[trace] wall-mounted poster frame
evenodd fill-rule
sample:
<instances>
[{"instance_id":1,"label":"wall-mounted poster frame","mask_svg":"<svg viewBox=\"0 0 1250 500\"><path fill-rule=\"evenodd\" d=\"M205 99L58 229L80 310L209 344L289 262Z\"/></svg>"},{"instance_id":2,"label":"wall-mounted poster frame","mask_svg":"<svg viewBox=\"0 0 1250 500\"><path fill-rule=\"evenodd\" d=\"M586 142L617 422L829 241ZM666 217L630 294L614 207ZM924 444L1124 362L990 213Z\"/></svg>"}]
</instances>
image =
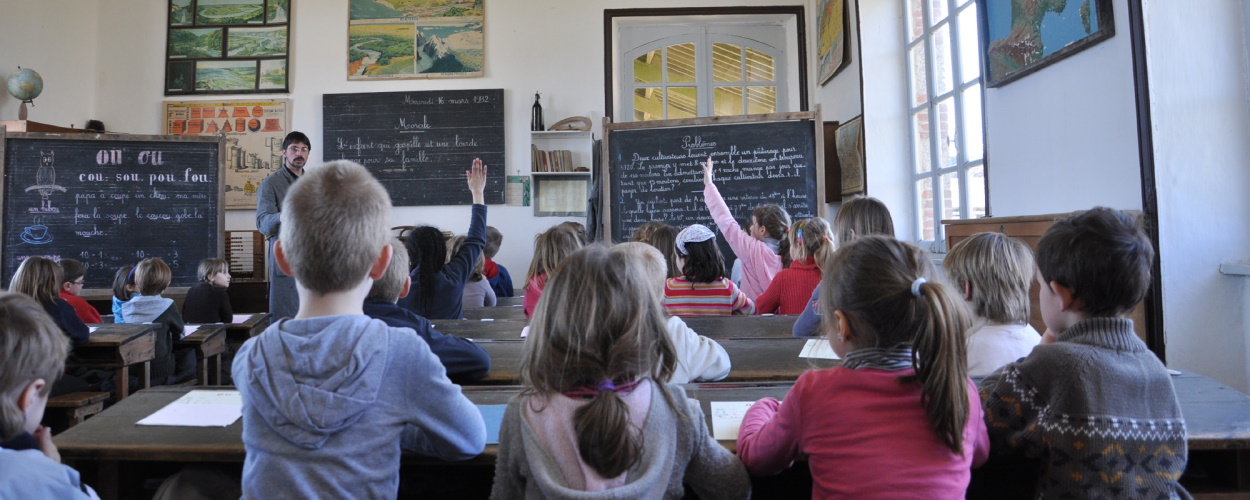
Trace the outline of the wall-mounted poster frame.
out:
<instances>
[{"instance_id":1,"label":"wall-mounted poster frame","mask_svg":"<svg viewBox=\"0 0 1250 500\"><path fill-rule=\"evenodd\" d=\"M282 166L282 140L291 131L289 125L290 108L288 99L255 98L239 100L164 101L162 120L165 135L198 136L221 136L226 140L223 147L224 169L223 184L225 209L256 209L256 194L263 179Z\"/></svg>"},{"instance_id":2,"label":"wall-mounted poster frame","mask_svg":"<svg viewBox=\"0 0 1250 500\"><path fill-rule=\"evenodd\" d=\"M1114 36L1114 17L1111 0L1087 0L1083 2L1055 2L1043 3L1047 7L1033 10L1017 8L1018 2L977 0L981 32L982 66L987 87L999 87L1005 85Z\"/></svg>"},{"instance_id":3,"label":"wall-mounted poster frame","mask_svg":"<svg viewBox=\"0 0 1250 500\"><path fill-rule=\"evenodd\" d=\"M866 190L866 163L864 159L864 149L863 114L840 124L836 131L836 151L840 167L841 183L841 192L843 196L858 194L864 194Z\"/></svg>"},{"instance_id":4,"label":"wall-mounted poster frame","mask_svg":"<svg viewBox=\"0 0 1250 500\"><path fill-rule=\"evenodd\" d=\"M164 92L166 96L193 95L272 93L286 93L290 92L289 75L291 0L168 0L167 48Z\"/></svg>"},{"instance_id":5,"label":"wall-mounted poster frame","mask_svg":"<svg viewBox=\"0 0 1250 500\"><path fill-rule=\"evenodd\" d=\"M819 0L817 9L818 33L817 59L818 63L818 80L822 86L827 83L846 66L850 59L849 45L847 41L847 13L846 0Z\"/></svg>"},{"instance_id":6,"label":"wall-mounted poster frame","mask_svg":"<svg viewBox=\"0 0 1250 500\"><path fill-rule=\"evenodd\" d=\"M347 51L347 80L376 80L480 77L484 75L484 0L349 0Z\"/></svg>"}]
</instances>

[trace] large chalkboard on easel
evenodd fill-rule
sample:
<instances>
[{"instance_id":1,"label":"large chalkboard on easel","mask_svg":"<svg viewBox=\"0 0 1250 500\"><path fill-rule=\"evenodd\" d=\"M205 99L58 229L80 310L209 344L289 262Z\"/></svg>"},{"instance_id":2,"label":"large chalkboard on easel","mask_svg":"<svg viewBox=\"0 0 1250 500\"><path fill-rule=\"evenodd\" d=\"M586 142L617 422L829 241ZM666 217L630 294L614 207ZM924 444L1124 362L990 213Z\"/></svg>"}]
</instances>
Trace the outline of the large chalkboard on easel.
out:
<instances>
[{"instance_id":1,"label":"large chalkboard on easel","mask_svg":"<svg viewBox=\"0 0 1250 500\"><path fill-rule=\"evenodd\" d=\"M823 137L817 133L820 118L818 112L812 112L612 124L605 124L605 151L604 222L613 241L627 241L634 229L649 221L660 220L679 228L696 223L716 229L705 203L702 165L710 154L715 164L715 183L733 215L747 227L752 209L759 205L771 203L783 206L794 220L823 215L823 160L816 152L823 151ZM733 261L733 253L726 253L726 265ZM719 237L724 252L729 252L723 237Z\"/></svg>"},{"instance_id":2,"label":"large chalkboard on easel","mask_svg":"<svg viewBox=\"0 0 1250 500\"><path fill-rule=\"evenodd\" d=\"M173 270L172 286L189 286L197 283L197 266L202 259L222 256L222 144L220 138L206 137L14 133L5 135L0 128L0 163L3 169L3 219L0 229L3 238L2 261L5 287L24 258L34 255L82 260L88 269L85 284L86 288L111 288L115 269L149 257L161 257Z\"/></svg>"},{"instance_id":3,"label":"large chalkboard on easel","mask_svg":"<svg viewBox=\"0 0 1250 500\"><path fill-rule=\"evenodd\" d=\"M480 158L489 167L485 193L487 204L503 204L505 157L503 89L339 94L323 95L323 159L327 161L344 159L362 163L388 189L394 206L435 205L462 205L472 203L464 174L474 158Z\"/></svg>"}]
</instances>

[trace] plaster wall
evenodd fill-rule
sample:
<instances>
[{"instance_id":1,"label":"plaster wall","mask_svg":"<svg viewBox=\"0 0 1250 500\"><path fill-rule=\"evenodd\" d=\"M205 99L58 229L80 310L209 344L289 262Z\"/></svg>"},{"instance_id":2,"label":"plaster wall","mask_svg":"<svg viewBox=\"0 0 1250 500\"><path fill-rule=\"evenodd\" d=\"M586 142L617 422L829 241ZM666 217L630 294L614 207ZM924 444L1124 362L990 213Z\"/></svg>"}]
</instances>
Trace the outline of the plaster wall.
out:
<instances>
[{"instance_id":1,"label":"plaster wall","mask_svg":"<svg viewBox=\"0 0 1250 500\"><path fill-rule=\"evenodd\" d=\"M88 119L100 117L95 114L96 90L94 83L98 53L98 22L99 2L92 0L58 0L53 2L3 1L0 18L0 86L19 66L37 71L44 80L44 92L35 99L33 107L28 104L28 120L61 126L83 127ZM21 103L5 90L0 90L0 120L17 120Z\"/></svg>"}]
</instances>

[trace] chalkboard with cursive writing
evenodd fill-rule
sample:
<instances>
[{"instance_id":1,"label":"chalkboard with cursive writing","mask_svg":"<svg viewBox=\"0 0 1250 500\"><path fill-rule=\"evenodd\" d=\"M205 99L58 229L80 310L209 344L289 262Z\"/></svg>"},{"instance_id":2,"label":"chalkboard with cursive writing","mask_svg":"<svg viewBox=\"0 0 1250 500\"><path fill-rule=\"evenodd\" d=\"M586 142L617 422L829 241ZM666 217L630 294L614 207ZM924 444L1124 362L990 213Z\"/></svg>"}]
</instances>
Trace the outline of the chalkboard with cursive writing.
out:
<instances>
[{"instance_id":1,"label":"chalkboard with cursive writing","mask_svg":"<svg viewBox=\"0 0 1250 500\"><path fill-rule=\"evenodd\" d=\"M715 163L715 183L731 213L745 229L750 223L751 211L760 204L777 204L783 206L794 220L823 215L823 160L819 154L823 140L816 132L820 123L818 111L767 115L605 124L606 180L604 203L605 225L614 241L627 241L634 229L647 222L659 220L680 228L697 223L716 229L704 200L703 164L710 155ZM718 236L723 252L729 252L723 236ZM733 253L726 253L726 266L733 262Z\"/></svg>"},{"instance_id":2,"label":"chalkboard with cursive writing","mask_svg":"<svg viewBox=\"0 0 1250 500\"><path fill-rule=\"evenodd\" d=\"M323 157L324 161L349 160L365 165L388 190L395 206L437 205L462 205L472 203L464 173L475 158L481 158L488 168L485 196L487 204L503 204L505 160L503 89L484 89L338 94L323 95Z\"/></svg>"},{"instance_id":3,"label":"chalkboard with cursive writing","mask_svg":"<svg viewBox=\"0 0 1250 500\"><path fill-rule=\"evenodd\" d=\"M2 267L5 287L24 258L34 255L81 260L87 268L85 288L111 288L115 271L123 265L133 265L147 257L160 257L172 268L172 286L189 286L197 283L197 266L202 259L222 256L223 200L221 138L212 137L187 137L108 134L76 134L3 133L0 157L3 173Z\"/></svg>"}]
</instances>

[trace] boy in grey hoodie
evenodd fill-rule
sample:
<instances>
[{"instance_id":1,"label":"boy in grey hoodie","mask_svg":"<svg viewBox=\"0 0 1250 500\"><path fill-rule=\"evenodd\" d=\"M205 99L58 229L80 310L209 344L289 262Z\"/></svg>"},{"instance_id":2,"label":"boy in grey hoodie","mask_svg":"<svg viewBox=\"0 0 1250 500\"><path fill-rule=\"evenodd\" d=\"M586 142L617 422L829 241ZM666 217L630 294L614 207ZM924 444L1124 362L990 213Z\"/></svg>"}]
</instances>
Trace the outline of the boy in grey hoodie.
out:
<instances>
[{"instance_id":1,"label":"boy in grey hoodie","mask_svg":"<svg viewBox=\"0 0 1250 500\"><path fill-rule=\"evenodd\" d=\"M300 304L296 318L281 320L242 346L232 366L243 401L243 440L247 451L243 474L243 498L394 498L398 492L400 447L447 460L469 459L484 450L486 430L480 413L448 379L442 365L423 340L408 328L393 328L362 314L362 304L374 281L382 276L391 258L387 222L392 207L385 190L361 165L339 160L310 170L295 183L282 204L283 223L274 250L275 265L295 277ZM470 188L485 186L485 170L477 160L468 175Z\"/></svg>"}]
</instances>

